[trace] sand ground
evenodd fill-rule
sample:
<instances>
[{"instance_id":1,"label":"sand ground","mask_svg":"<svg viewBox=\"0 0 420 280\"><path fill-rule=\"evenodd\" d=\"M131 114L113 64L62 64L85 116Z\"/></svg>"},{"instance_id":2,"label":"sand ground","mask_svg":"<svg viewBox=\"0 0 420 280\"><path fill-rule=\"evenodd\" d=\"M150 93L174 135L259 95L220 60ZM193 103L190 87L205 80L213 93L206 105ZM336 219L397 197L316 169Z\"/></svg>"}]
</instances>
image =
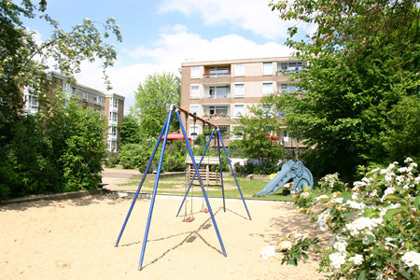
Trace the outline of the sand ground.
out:
<instances>
[{"instance_id":1,"label":"sand ground","mask_svg":"<svg viewBox=\"0 0 420 280\"><path fill-rule=\"evenodd\" d=\"M195 221L191 223L182 223L182 217L175 217L181 201L180 197L157 196L151 223L142 271L138 270L140 256L151 199L138 199L118 247L114 246L132 199L127 197L123 198L113 195L97 195L83 198L54 201L39 201L0 205L0 279L242 279L322 279L321 275L316 272L317 264L312 258L296 267L281 264L280 258L275 257L265 260L260 257L261 248L275 243L283 235L297 231L311 231L315 234L320 234L306 216L295 211L292 204L279 202L246 201L252 220L249 220L242 200L227 200L225 213L220 199L210 200L220 234L228 256L224 258L214 225L209 214L199 213L202 203L198 197L193 202Z\"/></svg>"}]
</instances>

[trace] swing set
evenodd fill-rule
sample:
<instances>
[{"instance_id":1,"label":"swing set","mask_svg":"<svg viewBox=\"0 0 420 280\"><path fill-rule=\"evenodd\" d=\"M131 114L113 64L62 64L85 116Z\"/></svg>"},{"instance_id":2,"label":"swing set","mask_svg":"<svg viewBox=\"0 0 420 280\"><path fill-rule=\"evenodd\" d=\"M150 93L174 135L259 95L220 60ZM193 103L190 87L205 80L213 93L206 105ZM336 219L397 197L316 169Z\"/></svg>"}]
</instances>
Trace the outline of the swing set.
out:
<instances>
[{"instance_id":1,"label":"swing set","mask_svg":"<svg viewBox=\"0 0 420 280\"><path fill-rule=\"evenodd\" d=\"M201 212L210 213L211 219L213 224L224 256L227 256L217 224L200 174L199 169L202 164L213 137L217 143L219 164L220 168L220 179L222 191L224 213L226 210L223 180L221 153L221 147L222 147L235 180L237 187L242 199L245 209L250 220L251 218L235 173L219 130L217 126L187 111L176 105L171 105L169 111L168 115L157 142L142 177L120 232L115 245L117 248L119 243L143 184L145 179L161 141L162 141L162 147L158 165L157 172L151 199L147 222L138 269L142 271L145 253L152 215L159 181L162 168L162 164L170 125L173 112L176 114L195 172L186 191L179 209L176 216L178 217L189 193L196 177L199 181L204 200ZM213 129L207 143L198 165L196 161L180 116L180 112L184 113L186 118L192 117L195 123L197 120ZM183 222L191 222L195 220L192 210L192 191L191 194L191 210L189 216L186 207ZM207 208L203 207L205 201ZM187 175L185 186L187 185Z\"/></svg>"}]
</instances>

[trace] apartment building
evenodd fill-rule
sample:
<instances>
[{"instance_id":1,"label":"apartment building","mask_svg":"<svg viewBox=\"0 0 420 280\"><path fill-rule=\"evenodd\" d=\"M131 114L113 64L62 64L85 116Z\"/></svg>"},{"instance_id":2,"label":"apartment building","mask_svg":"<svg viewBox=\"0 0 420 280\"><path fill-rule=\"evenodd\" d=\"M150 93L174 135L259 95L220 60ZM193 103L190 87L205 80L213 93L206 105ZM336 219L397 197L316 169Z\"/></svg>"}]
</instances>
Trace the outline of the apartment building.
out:
<instances>
[{"instance_id":1,"label":"apartment building","mask_svg":"<svg viewBox=\"0 0 420 280\"><path fill-rule=\"evenodd\" d=\"M274 93L279 94L286 92L299 92L298 88L290 79L290 73L303 70L307 64L292 57L277 57L275 58L247 59L182 63L181 98L181 107L208 119L218 126L223 137L234 141L230 133L241 115L250 114L249 108L253 105L260 103L263 97ZM189 134L193 133L202 134L202 126L189 122L186 128ZM291 141L286 132L282 139L284 145Z\"/></svg>"},{"instance_id":2,"label":"apartment building","mask_svg":"<svg viewBox=\"0 0 420 280\"><path fill-rule=\"evenodd\" d=\"M66 98L77 98L82 105L86 108L90 107L96 110L103 112L106 118L108 129L104 140L107 144L107 148L108 152L113 153L118 152L120 147L121 141L118 126L121 126L123 120L124 104L125 97L114 93L110 94L105 94L102 92L85 86L80 84L75 84L75 85L68 83L68 78L53 71L49 76L51 83L51 89L59 89L63 91ZM24 91L24 110L26 114L36 114L38 111L40 106L37 97L30 94L26 88Z\"/></svg>"}]
</instances>

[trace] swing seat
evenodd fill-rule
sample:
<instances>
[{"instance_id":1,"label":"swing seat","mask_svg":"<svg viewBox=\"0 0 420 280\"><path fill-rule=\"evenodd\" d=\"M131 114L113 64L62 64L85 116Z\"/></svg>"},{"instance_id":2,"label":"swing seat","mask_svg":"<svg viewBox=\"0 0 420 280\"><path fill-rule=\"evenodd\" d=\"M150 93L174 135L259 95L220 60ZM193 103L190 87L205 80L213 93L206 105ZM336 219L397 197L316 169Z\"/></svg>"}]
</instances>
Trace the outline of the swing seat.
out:
<instances>
[{"instance_id":1,"label":"swing seat","mask_svg":"<svg viewBox=\"0 0 420 280\"><path fill-rule=\"evenodd\" d=\"M209 210L207 208L200 211L202 213L209 213Z\"/></svg>"},{"instance_id":2,"label":"swing seat","mask_svg":"<svg viewBox=\"0 0 420 280\"><path fill-rule=\"evenodd\" d=\"M189 218L185 218L181 221L184 222L192 222L196 219L193 217L187 217Z\"/></svg>"}]
</instances>

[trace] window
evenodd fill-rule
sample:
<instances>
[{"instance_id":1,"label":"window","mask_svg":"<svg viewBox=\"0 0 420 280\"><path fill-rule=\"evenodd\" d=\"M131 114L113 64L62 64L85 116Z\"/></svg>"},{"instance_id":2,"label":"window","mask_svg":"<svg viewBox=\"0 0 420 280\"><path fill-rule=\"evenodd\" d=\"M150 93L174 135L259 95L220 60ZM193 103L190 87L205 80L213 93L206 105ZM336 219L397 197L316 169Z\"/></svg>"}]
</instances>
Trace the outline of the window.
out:
<instances>
[{"instance_id":1,"label":"window","mask_svg":"<svg viewBox=\"0 0 420 280\"><path fill-rule=\"evenodd\" d=\"M190 88L190 99L199 99L199 92L200 86L198 85L191 85Z\"/></svg>"},{"instance_id":2,"label":"window","mask_svg":"<svg viewBox=\"0 0 420 280\"><path fill-rule=\"evenodd\" d=\"M116 98L112 98L112 105L114 108L118 108L118 99Z\"/></svg>"},{"instance_id":3,"label":"window","mask_svg":"<svg viewBox=\"0 0 420 280\"><path fill-rule=\"evenodd\" d=\"M189 128L189 138L190 136L192 140L195 140L198 135L199 130L199 126L197 125L190 125Z\"/></svg>"},{"instance_id":4,"label":"window","mask_svg":"<svg viewBox=\"0 0 420 280\"><path fill-rule=\"evenodd\" d=\"M110 112L109 120L113 122L117 122L117 118L118 114L115 112Z\"/></svg>"},{"instance_id":5,"label":"window","mask_svg":"<svg viewBox=\"0 0 420 280\"><path fill-rule=\"evenodd\" d=\"M213 67L210 67L209 76L212 77L224 77L229 75L229 67L227 66L217 66Z\"/></svg>"},{"instance_id":6,"label":"window","mask_svg":"<svg viewBox=\"0 0 420 280\"><path fill-rule=\"evenodd\" d=\"M97 95L94 95L93 100L94 100L94 104L98 105L102 105L102 97Z\"/></svg>"},{"instance_id":7,"label":"window","mask_svg":"<svg viewBox=\"0 0 420 280\"><path fill-rule=\"evenodd\" d=\"M191 69L191 74L190 78L193 79L198 79L200 76L200 67L198 66L193 66L189 69Z\"/></svg>"},{"instance_id":8,"label":"window","mask_svg":"<svg viewBox=\"0 0 420 280\"><path fill-rule=\"evenodd\" d=\"M285 93L289 92L290 93L300 91L300 88L294 84L281 84L281 93Z\"/></svg>"},{"instance_id":9,"label":"window","mask_svg":"<svg viewBox=\"0 0 420 280\"><path fill-rule=\"evenodd\" d=\"M235 84L234 91L234 96L237 97L244 97L245 95L245 91L244 84Z\"/></svg>"},{"instance_id":10,"label":"window","mask_svg":"<svg viewBox=\"0 0 420 280\"><path fill-rule=\"evenodd\" d=\"M199 105L197 105L193 104L195 105L190 105L190 113L198 115L199 111Z\"/></svg>"},{"instance_id":11,"label":"window","mask_svg":"<svg viewBox=\"0 0 420 280\"><path fill-rule=\"evenodd\" d=\"M285 62L281 63L281 69L284 70L300 70L304 68L301 66L305 65L303 63L299 61L294 61L296 62Z\"/></svg>"},{"instance_id":12,"label":"window","mask_svg":"<svg viewBox=\"0 0 420 280\"><path fill-rule=\"evenodd\" d=\"M117 136L117 127L113 126L110 126L109 129L109 134L115 136Z\"/></svg>"},{"instance_id":13,"label":"window","mask_svg":"<svg viewBox=\"0 0 420 280\"><path fill-rule=\"evenodd\" d=\"M116 152L117 150L117 144L116 140L109 140L108 143L108 150L111 152Z\"/></svg>"},{"instance_id":14,"label":"window","mask_svg":"<svg viewBox=\"0 0 420 280\"><path fill-rule=\"evenodd\" d=\"M229 138L229 126L221 125L219 125L218 128L220 133L222 137L222 138L227 139Z\"/></svg>"},{"instance_id":15,"label":"window","mask_svg":"<svg viewBox=\"0 0 420 280\"><path fill-rule=\"evenodd\" d=\"M263 83L263 85L261 86L263 86L262 90L263 96L267 96L273 93L273 87L272 83Z\"/></svg>"},{"instance_id":16,"label":"window","mask_svg":"<svg viewBox=\"0 0 420 280\"><path fill-rule=\"evenodd\" d=\"M242 126L235 125L233 131L233 139L236 140L241 140L243 139L244 131L244 127Z\"/></svg>"},{"instance_id":17,"label":"window","mask_svg":"<svg viewBox=\"0 0 420 280\"><path fill-rule=\"evenodd\" d=\"M239 118L244 115L244 105L243 105L238 104L234 105L234 118Z\"/></svg>"},{"instance_id":18,"label":"window","mask_svg":"<svg viewBox=\"0 0 420 280\"><path fill-rule=\"evenodd\" d=\"M82 91L82 99L85 101L89 100L88 99L88 93L84 91Z\"/></svg>"},{"instance_id":19,"label":"window","mask_svg":"<svg viewBox=\"0 0 420 280\"><path fill-rule=\"evenodd\" d=\"M211 115L215 115L221 117L227 117L229 113L228 106L209 106L207 110L205 110L205 114Z\"/></svg>"},{"instance_id":20,"label":"window","mask_svg":"<svg viewBox=\"0 0 420 280\"><path fill-rule=\"evenodd\" d=\"M245 76L244 73L244 64L235 64L235 76Z\"/></svg>"},{"instance_id":21,"label":"window","mask_svg":"<svg viewBox=\"0 0 420 280\"><path fill-rule=\"evenodd\" d=\"M226 98L230 97L230 87L228 86L213 86L209 88L209 92L208 93L207 98Z\"/></svg>"},{"instance_id":22,"label":"window","mask_svg":"<svg viewBox=\"0 0 420 280\"><path fill-rule=\"evenodd\" d=\"M273 69L272 62L267 62L269 63L263 63L263 75L272 75L273 73Z\"/></svg>"}]
</instances>

